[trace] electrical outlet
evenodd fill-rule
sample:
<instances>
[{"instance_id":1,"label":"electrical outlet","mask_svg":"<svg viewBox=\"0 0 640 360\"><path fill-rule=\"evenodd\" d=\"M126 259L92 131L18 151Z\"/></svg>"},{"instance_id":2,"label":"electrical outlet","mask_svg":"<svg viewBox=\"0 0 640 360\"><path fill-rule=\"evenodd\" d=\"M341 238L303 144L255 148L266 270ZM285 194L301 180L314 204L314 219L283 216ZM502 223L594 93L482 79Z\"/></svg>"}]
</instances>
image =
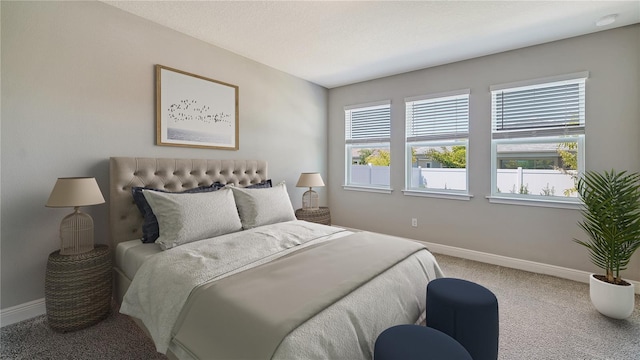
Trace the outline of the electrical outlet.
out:
<instances>
[{"instance_id":1,"label":"electrical outlet","mask_svg":"<svg viewBox=\"0 0 640 360\"><path fill-rule=\"evenodd\" d=\"M412 218L411 221L411 226L413 227L417 227L418 225L418 223L417 218Z\"/></svg>"}]
</instances>

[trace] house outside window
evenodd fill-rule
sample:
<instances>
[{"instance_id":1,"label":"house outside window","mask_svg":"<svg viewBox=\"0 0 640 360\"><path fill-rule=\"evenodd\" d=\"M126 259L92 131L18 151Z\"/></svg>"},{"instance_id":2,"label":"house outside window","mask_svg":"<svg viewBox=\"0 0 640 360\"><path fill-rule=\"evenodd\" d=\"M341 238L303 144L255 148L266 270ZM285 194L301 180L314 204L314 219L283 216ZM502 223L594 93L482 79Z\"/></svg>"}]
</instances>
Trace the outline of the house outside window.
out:
<instances>
[{"instance_id":1,"label":"house outside window","mask_svg":"<svg viewBox=\"0 0 640 360\"><path fill-rule=\"evenodd\" d=\"M390 192L390 168L391 164L390 153L390 100L373 103L363 104L345 107L345 125L346 135L345 139L346 147L346 170L345 189Z\"/></svg>"},{"instance_id":2,"label":"house outside window","mask_svg":"<svg viewBox=\"0 0 640 360\"><path fill-rule=\"evenodd\" d=\"M468 153L469 115L469 89L451 92L427 95L405 99L406 115L406 186L405 195L459 195L468 196L468 175L467 171Z\"/></svg>"},{"instance_id":3,"label":"house outside window","mask_svg":"<svg viewBox=\"0 0 640 360\"><path fill-rule=\"evenodd\" d=\"M578 203L575 183L579 174L584 171L585 95L585 84L589 72L581 72L562 76L517 83L492 86L492 200L500 198L552 202Z\"/></svg>"}]
</instances>

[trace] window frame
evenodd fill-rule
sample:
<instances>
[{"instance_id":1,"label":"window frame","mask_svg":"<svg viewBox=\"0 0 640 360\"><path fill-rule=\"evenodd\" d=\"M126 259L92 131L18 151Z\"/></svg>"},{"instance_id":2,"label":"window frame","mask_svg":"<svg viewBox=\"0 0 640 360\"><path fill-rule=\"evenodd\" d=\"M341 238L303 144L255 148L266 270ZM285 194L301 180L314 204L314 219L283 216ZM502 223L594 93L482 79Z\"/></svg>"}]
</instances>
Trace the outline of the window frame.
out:
<instances>
[{"instance_id":1,"label":"window frame","mask_svg":"<svg viewBox=\"0 0 640 360\"><path fill-rule=\"evenodd\" d=\"M470 113L470 89L459 90L405 98L405 152L405 186L402 191L404 195L410 196L431 197L456 200L469 200L473 197L469 191L469 135ZM465 190L442 189L432 188L420 188L412 186L411 182L413 169L412 154L411 147L422 146L430 147L453 146L458 146L463 144L466 150L465 153L466 162L465 171ZM452 133L448 136L439 134L431 135L412 136L409 129L410 123L414 120L408 118L409 106L416 102L427 100L437 103L439 98L443 102L455 97L466 97L467 106L466 123L466 131ZM413 137L418 137L418 140L409 140Z\"/></svg>"},{"instance_id":2,"label":"window frame","mask_svg":"<svg viewBox=\"0 0 640 360\"><path fill-rule=\"evenodd\" d=\"M581 209L581 200L576 197L546 196L542 195L497 193L498 154L497 149L499 144L517 144L562 143L564 138L577 142L577 168L578 176L585 171L585 138L586 106L580 111L581 117L577 126L573 127L554 127L549 130L542 129L539 132L535 129L505 131L498 134L495 127L496 117L496 108L494 92L502 90L511 90L528 87L535 88L547 86L551 86L555 83L569 82L584 82L580 100L586 104L586 83L589 76L588 71L499 85L491 86L491 191L487 198L492 203L560 208Z\"/></svg>"},{"instance_id":3,"label":"window frame","mask_svg":"<svg viewBox=\"0 0 640 360\"><path fill-rule=\"evenodd\" d=\"M389 186L358 184L351 183L352 168L351 170L352 160L352 148L388 148L391 155L391 100L380 101L344 106L345 132L345 173L343 189L347 190L362 191L381 193L390 193L394 190L391 187L391 176L392 164L389 165ZM355 139L349 139L350 134L348 130L351 124L347 117L347 112L359 109L371 108L388 106L389 114L389 137L375 137Z\"/></svg>"}]
</instances>

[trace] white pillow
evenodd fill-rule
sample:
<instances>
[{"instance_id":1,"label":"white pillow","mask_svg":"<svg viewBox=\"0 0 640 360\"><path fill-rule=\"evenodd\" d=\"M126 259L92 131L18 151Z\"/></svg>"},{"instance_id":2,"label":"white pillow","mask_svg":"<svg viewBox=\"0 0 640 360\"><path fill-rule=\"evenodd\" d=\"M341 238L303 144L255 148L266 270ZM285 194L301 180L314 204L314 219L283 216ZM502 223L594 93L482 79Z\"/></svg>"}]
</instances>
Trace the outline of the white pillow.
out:
<instances>
[{"instance_id":1,"label":"white pillow","mask_svg":"<svg viewBox=\"0 0 640 360\"><path fill-rule=\"evenodd\" d=\"M155 242L160 244L163 250L187 243L242 230L242 225L236 207L233 194L230 189L222 189L217 191L204 193L166 193L147 190L142 191L158 221L160 235Z\"/></svg>"},{"instance_id":2,"label":"white pillow","mask_svg":"<svg viewBox=\"0 0 640 360\"><path fill-rule=\"evenodd\" d=\"M286 189L286 184L283 182L271 188L259 188L255 189L232 187L231 186L242 224L243 229L250 229L259 226L288 221L295 220L295 213Z\"/></svg>"}]
</instances>

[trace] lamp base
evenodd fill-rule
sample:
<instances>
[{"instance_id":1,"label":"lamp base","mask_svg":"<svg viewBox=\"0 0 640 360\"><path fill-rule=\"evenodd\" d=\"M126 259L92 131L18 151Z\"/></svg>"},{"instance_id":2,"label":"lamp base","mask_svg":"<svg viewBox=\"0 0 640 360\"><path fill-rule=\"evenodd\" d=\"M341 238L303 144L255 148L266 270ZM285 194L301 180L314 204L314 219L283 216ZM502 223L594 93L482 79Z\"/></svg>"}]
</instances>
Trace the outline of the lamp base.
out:
<instances>
[{"instance_id":1,"label":"lamp base","mask_svg":"<svg viewBox=\"0 0 640 360\"><path fill-rule=\"evenodd\" d=\"M310 190L306 191L303 195L302 204L304 205L301 207L305 210L317 210L319 207L319 198L317 193L310 188Z\"/></svg>"},{"instance_id":2,"label":"lamp base","mask_svg":"<svg viewBox=\"0 0 640 360\"><path fill-rule=\"evenodd\" d=\"M88 214L80 212L77 206L75 208L75 212L63 218L60 228L60 238L61 242L60 255L74 255L88 252L94 249L94 226L92 218Z\"/></svg>"}]
</instances>

